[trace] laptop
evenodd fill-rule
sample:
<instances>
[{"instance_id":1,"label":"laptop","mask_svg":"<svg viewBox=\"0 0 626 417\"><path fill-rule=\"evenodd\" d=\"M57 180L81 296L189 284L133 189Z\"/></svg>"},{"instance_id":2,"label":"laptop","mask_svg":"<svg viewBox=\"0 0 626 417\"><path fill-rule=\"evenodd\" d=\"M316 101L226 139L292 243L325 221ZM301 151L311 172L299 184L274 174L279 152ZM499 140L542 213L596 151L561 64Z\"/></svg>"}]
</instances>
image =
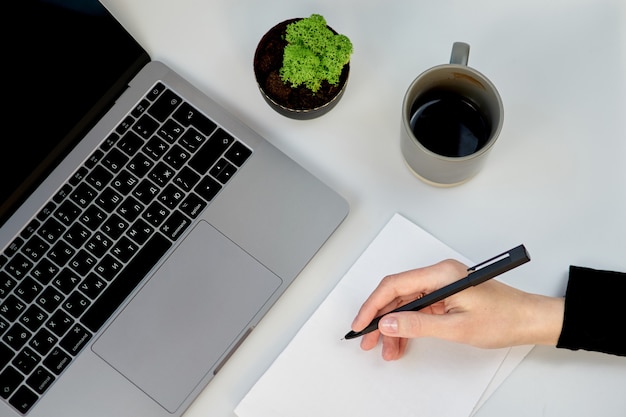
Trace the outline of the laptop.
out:
<instances>
[{"instance_id":1,"label":"laptop","mask_svg":"<svg viewBox=\"0 0 626 417\"><path fill-rule=\"evenodd\" d=\"M0 416L12 417L180 416L209 382L347 215L349 206L343 198L162 63L150 61L148 55L96 0L24 0L11 3L7 17L14 23L4 39L7 72L0 165Z\"/></svg>"}]
</instances>

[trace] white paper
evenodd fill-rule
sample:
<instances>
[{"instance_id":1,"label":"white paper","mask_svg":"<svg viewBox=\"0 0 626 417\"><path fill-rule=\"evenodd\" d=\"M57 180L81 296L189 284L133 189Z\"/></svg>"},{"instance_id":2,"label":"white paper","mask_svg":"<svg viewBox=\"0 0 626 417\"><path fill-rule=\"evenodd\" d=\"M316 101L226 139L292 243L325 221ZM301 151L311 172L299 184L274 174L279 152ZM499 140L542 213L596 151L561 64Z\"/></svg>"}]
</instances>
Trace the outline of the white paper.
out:
<instances>
[{"instance_id":1,"label":"white paper","mask_svg":"<svg viewBox=\"0 0 626 417\"><path fill-rule=\"evenodd\" d=\"M380 346L373 351L365 352L359 348L359 340L341 340L362 303L385 275L431 264L446 258L455 258L470 264L468 260L402 216L396 213L265 373L236 407L235 412L239 417L339 417L351 416L368 417L392 416L396 417L423 416L453 417L470 416L484 394L494 389L493 381L502 381L502 375L497 376L501 367L508 375L522 354L508 355L512 349L486 350L429 338L412 340L404 357L397 361L387 362L380 357ZM507 356L518 358L513 365L504 363Z\"/></svg>"}]
</instances>

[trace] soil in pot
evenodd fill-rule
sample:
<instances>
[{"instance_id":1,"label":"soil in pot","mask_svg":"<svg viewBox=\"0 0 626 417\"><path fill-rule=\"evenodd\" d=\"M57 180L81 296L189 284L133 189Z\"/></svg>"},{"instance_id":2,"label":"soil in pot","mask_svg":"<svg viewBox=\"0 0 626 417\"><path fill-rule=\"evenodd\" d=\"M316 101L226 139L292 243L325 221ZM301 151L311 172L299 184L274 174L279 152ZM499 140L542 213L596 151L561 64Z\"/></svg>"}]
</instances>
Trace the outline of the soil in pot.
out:
<instances>
[{"instance_id":1,"label":"soil in pot","mask_svg":"<svg viewBox=\"0 0 626 417\"><path fill-rule=\"evenodd\" d=\"M348 79L349 69L349 63L344 67L338 85L332 85L324 80L320 89L314 93L304 86L294 88L283 82L279 74L283 59L283 52L287 43L284 37L287 25L300 19L290 19L276 25L265 34L257 46L254 58L254 70L258 85L264 95L276 104L296 112L312 110L326 105L340 96Z\"/></svg>"}]
</instances>

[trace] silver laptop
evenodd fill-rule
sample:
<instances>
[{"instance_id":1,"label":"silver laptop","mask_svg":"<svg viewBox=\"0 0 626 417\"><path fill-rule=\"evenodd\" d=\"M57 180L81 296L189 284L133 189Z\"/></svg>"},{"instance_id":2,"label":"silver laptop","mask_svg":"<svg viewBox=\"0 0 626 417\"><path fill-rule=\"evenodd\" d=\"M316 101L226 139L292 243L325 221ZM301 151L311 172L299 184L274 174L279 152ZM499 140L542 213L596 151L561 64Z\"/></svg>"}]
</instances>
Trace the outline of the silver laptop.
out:
<instances>
[{"instance_id":1,"label":"silver laptop","mask_svg":"<svg viewBox=\"0 0 626 417\"><path fill-rule=\"evenodd\" d=\"M180 416L347 215L348 207L345 200L163 64L149 61L147 54L96 1L24 0L11 3L12 33L4 40L9 76L5 75L5 100L0 157L0 416L6 417Z\"/></svg>"}]
</instances>

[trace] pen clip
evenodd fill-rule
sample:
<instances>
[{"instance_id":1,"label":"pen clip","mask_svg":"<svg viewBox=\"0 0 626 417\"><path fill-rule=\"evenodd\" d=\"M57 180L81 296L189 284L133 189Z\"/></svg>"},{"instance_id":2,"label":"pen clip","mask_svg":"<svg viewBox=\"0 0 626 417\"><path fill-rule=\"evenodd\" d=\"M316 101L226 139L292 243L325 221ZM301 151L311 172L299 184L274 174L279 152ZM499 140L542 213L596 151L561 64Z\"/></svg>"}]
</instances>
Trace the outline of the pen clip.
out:
<instances>
[{"instance_id":1,"label":"pen clip","mask_svg":"<svg viewBox=\"0 0 626 417\"><path fill-rule=\"evenodd\" d=\"M519 245L519 246L487 260L470 268L466 269L470 273L472 273L501 261L508 259L512 263L516 265L526 262L530 260L528 253L523 245Z\"/></svg>"}]
</instances>

